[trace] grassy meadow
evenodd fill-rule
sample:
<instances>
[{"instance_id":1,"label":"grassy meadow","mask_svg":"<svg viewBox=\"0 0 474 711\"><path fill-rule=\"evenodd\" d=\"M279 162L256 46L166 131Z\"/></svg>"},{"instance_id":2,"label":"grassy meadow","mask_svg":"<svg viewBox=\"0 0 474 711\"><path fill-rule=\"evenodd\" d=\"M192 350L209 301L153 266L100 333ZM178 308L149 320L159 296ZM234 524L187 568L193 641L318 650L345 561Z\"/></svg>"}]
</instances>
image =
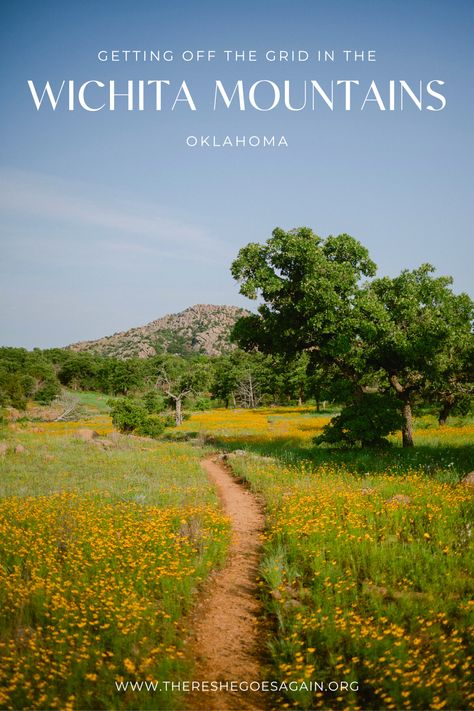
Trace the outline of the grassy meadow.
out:
<instances>
[{"instance_id":1,"label":"grassy meadow","mask_svg":"<svg viewBox=\"0 0 474 711\"><path fill-rule=\"evenodd\" d=\"M83 441L73 436L78 429L91 426L103 434L111 430L110 419L100 415L79 423L44 423L18 427L6 435L10 450L0 460L1 481L0 520L0 708L81 709L157 708L154 694L116 693L115 680L188 678L189 662L184 653L185 618L195 599L195 592L208 573L224 561L230 527L218 507L217 498L199 464L203 452L190 446L117 436L110 439ZM175 694L160 692L162 708L172 708L178 701ZM11 448L20 445L26 450L18 453Z\"/></svg>"},{"instance_id":2,"label":"grassy meadow","mask_svg":"<svg viewBox=\"0 0 474 711\"><path fill-rule=\"evenodd\" d=\"M228 457L234 471L266 500L267 524L261 573L261 587L266 613L272 621L270 677L285 681L358 681L359 692L333 693L290 691L278 700L278 707L342 709L466 709L474 704L472 630L473 595L472 514L472 489L458 483L464 474L473 469L474 427L468 421L439 429L428 415L417 422L415 450L403 450L396 446L387 450L333 450L311 447L311 438L320 433L328 417L304 409L271 408L250 413L245 411L200 413L184 424L187 429L206 433L218 446L237 453Z\"/></svg>"},{"instance_id":3,"label":"grassy meadow","mask_svg":"<svg viewBox=\"0 0 474 711\"><path fill-rule=\"evenodd\" d=\"M183 645L196 592L211 570L224 563L230 527L198 462L210 449L227 451L230 466L265 501L267 521L259 583L270 630L268 678L282 681L358 681L359 692L288 691L275 701L275 708L378 709L465 709L473 706L473 652L469 645L472 620L472 489L458 483L473 468L474 426L467 420L440 429L428 415L416 421L416 449L403 451L394 437L394 447L382 451L317 448L311 444L331 415L309 407L248 410L213 410L196 413L179 428L170 428L160 441L114 434L105 403L85 397L90 419L73 422L35 422L10 424L0 435L10 448L0 459L0 708L79 709L186 708L186 700L176 695L118 694L113 683L120 679L192 679L192 667ZM83 427L94 428L102 437L86 442L78 437Z\"/></svg>"}]
</instances>

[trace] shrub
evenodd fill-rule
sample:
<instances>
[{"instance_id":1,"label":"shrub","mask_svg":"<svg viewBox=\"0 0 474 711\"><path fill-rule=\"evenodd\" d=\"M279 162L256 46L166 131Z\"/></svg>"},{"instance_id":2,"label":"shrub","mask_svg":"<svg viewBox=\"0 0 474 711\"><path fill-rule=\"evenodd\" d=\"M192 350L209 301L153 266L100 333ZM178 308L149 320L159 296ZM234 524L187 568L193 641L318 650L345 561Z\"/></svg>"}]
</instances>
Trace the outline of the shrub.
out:
<instances>
[{"instance_id":1,"label":"shrub","mask_svg":"<svg viewBox=\"0 0 474 711\"><path fill-rule=\"evenodd\" d=\"M154 438L159 437L163 432L166 426L165 422L165 418L154 416L147 416L139 426L135 430L136 433L143 436Z\"/></svg>"},{"instance_id":2,"label":"shrub","mask_svg":"<svg viewBox=\"0 0 474 711\"><path fill-rule=\"evenodd\" d=\"M117 429L124 433L129 433L134 432L142 436L155 438L160 436L166 427L175 425L175 418L171 415L150 415L145 407L141 402L128 398L115 399L107 401L111 409L112 422Z\"/></svg>"},{"instance_id":3,"label":"shrub","mask_svg":"<svg viewBox=\"0 0 474 711\"><path fill-rule=\"evenodd\" d=\"M59 384L57 380L50 379L44 382L36 392L34 396L34 399L41 404L48 405L58 396L60 392L60 388Z\"/></svg>"},{"instance_id":4,"label":"shrub","mask_svg":"<svg viewBox=\"0 0 474 711\"><path fill-rule=\"evenodd\" d=\"M343 409L341 413L330 421L323 429L323 434L314 439L316 444L324 443L341 444L348 446L388 446L388 441L384 438L389 434L399 430L402 424L402 418L395 398L388 394L373 393L364 395L359 399L354 401Z\"/></svg>"},{"instance_id":5,"label":"shrub","mask_svg":"<svg viewBox=\"0 0 474 711\"><path fill-rule=\"evenodd\" d=\"M120 398L116 400L109 400L108 403L111 409L111 415L114 426L121 432L132 432L144 424L148 416L147 411L143 405L129 398Z\"/></svg>"},{"instance_id":6,"label":"shrub","mask_svg":"<svg viewBox=\"0 0 474 711\"><path fill-rule=\"evenodd\" d=\"M164 396L153 390L152 391L147 392L142 399L143 404L149 414L154 414L163 412L166 408Z\"/></svg>"},{"instance_id":7,"label":"shrub","mask_svg":"<svg viewBox=\"0 0 474 711\"><path fill-rule=\"evenodd\" d=\"M4 370L0 369L0 407L11 406L21 410L26 409L27 399L21 378L17 373L9 373Z\"/></svg>"},{"instance_id":8,"label":"shrub","mask_svg":"<svg viewBox=\"0 0 474 711\"><path fill-rule=\"evenodd\" d=\"M210 398L203 396L199 396L190 402L192 409L199 411L204 411L208 410L212 408L214 403Z\"/></svg>"}]
</instances>

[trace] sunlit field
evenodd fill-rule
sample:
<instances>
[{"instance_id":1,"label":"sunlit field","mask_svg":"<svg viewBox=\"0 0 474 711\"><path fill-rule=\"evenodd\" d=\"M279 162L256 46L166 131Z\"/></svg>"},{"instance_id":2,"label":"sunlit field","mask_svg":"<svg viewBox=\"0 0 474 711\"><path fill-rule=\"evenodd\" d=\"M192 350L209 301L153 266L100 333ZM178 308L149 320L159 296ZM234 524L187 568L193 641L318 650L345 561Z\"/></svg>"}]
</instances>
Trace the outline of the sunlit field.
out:
<instances>
[{"instance_id":1,"label":"sunlit field","mask_svg":"<svg viewBox=\"0 0 474 711\"><path fill-rule=\"evenodd\" d=\"M203 432L226 450L245 450L229 457L233 470L263 496L267 504L267 529L261 573L261 588L266 612L274 626L271 638L272 677L285 681L358 681L359 692L290 692L279 700L277 708L464 709L473 705L472 594L472 489L457 482L473 468L474 427L468 424L439 428L429 416L417 421L415 450L403 451L394 435L394 448L378 452L321 449L311 445L311 438L320 432L328 418L304 410L267 409L256 412L208 412L195 415L186 424L187 430Z\"/></svg>"},{"instance_id":2,"label":"sunlit field","mask_svg":"<svg viewBox=\"0 0 474 711\"><path fill-rule=\"evenodd\" d=\"M17 427L9 436L10 451L0 459L1 480L0 523L0 708L80 709L85 708L156 708L154 694L117 694L115 680L187 678L189 665L182 645L187 633L185 617L196 598L196 591L209 572L223 562L228 541L229 524L220 512L214 492L199 465L202 451L188 446L124 437L106 440L82 441L72 436L78 428L92 426L103 433L111 429L109 420L33 425L26 432ZM180 700L160 692L160 704L169 709ZM26 449L21 453L12 449L19 444Z\"/></svg>"},{"instance_id":3,"label":"sunlit field","mask_svg":"<svg viewBox=\"0 0 474 711\"><path fill-rule=\"evenodd\" d=\"M193 414L191 418L183 424L182 429L189 432L198 431L214 435L227 444L242 444L243 438L248 445L288 443L292 441L296 444L311 443L312 438L321 433L322 429L330 420L330 414L315 414L314 408L302 407L271 407L252 410L238 409L231 410L223 409L217 409Z\"/></svg>"},{"instance_id":4,"label":"sunlit field","mask_svg":"<svg viewBox=\"0 0 474 711\"><path fill-rule=\"evenodd\" d=\"M274 456L285 463L310 462L315 466L340 464L362 474L368 471L389 472L402 474L409 468L440 476L455 483L465 473L474 469L474 426L468 418L455 420L455 424L443 427L438 426L433 416L419 417L415 423L415 448L401 449L401 434L395 434L389 437L392 447L386 450L360 449L336 449L318 446L314 446L313 439L322 433L323 428L329 421L333 413L317 412L311 407L277 407L254 410L231 410L219 409L196 413L179 428L190 436L203 435L211 444L229 451L240 449L266 456ZM173 429L171 436L178 435Z\"/></svg>"},{"instance_id":5,"label":"sunlit field","mask_svg":"<svg viewBox=\"0 0 474 711\"><path fill-rule=\"evenodd\" d=\"M85 420L63 422L63 421L44 422L34 423L28 428L29 432L44 434L51 436L56 436L71 435L84 427L92 429L100 435L105 435L110 434L113 430L111 419L108 415L103 414L101 415L96 415Z\"/></svg>"},{"instance_id":6,"label":"sunlit field","mask_svg":"<svg viewBox=\"0 0 474 711\"><path fill-rule=\"evenodd\" d=\"M169 428L161 441L116 435L104 406L85 421L15 423L5 430L8 451L0 460L0 657L0 707L5 708L79 709L186 708L186 698L161 692L159 704L154 694L116 693L115 681L192 678L192 664L183 645L189 631L188 614L209 571L224 563L230 529L199 463L209 447L229 452L229 464L266 502L267 521L260 575L261 595L270 626L268 677L285 682L357 682L359 691L290 691L275 701L275 708L378 709L464 709L474 705L470 635L472 620L472 489L459 482L473 468L474 427L462 420L440 429L431 415L416 420L414 450L402 450L398 434L392 437L393 446L384 450L348 450L314 446L313 438L320 434L331 413L316 413L312 407L247 410L212 410L193 414L181 428ZM102 436L85 442L80 437L83 427L95 429Z\"/></svg>"}]
</instances>

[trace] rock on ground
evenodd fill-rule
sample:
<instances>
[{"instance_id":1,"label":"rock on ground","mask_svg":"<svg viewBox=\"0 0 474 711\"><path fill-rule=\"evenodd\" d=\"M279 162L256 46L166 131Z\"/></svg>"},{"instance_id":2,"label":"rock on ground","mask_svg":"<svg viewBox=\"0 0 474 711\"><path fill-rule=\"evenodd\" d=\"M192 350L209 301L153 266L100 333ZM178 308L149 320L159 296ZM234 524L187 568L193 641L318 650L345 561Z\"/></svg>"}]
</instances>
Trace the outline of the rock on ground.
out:
<instances>
[{"instance_id":1,"label":"rock on ground","mask_svg":"<svg viewBox=\"0 0 474 711\"><path fill-rule=\"evenodd\" d=\"M99 437L99 433L94 430L86 428L82 428L77 430L74 434L74 438L80 439L84 441L90 441Z\"/></svg>"}]
</instances>

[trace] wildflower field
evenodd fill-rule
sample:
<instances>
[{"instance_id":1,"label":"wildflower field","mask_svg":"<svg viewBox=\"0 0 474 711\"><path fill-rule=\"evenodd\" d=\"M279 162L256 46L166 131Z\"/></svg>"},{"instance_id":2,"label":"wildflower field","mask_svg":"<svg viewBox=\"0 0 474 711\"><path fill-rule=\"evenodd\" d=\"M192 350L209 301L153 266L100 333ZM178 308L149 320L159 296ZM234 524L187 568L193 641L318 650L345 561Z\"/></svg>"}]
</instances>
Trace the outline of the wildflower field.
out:
<instances>
[{"instance_id":1,"label":"wildflower field","mask_svg":"<svg viewBox=\"0 0 474 711\"><path fill-rule=\"evenodd\" d=\"M358 681L359 692L332 692L290 691L276 703L278 708L429 709L467 709L474 705L472 630L473 595L472 514L472 489L458 483L462 476L473 469L474 428L469 424L438 428L430 418L418 420L416 433L418 448L408 451L395 447L381 452L332 450L311 447L311 438L319 433L328 419L305 410L268 409L248 413L244 411L199 413L186 423L187 428L205 433L227 451L244 450L228 458L235 473L249 482L253 490L263 495L267 506L267 528L261 572L261 589L267 616L272 620L270 677L285 681Z\"/></svg>"},{"instance_id":2,"label":"wildflower field","mask_svg":"<svg viewBox=\"0 0 474 711\"><path fill-rule=\"evenodd\" d=\"M182 427L168 430L161 441L112 434L111 420L104 411L83 422L14 424L4 435L9 449L0 461L0 707L16 709L188 709L186 699L176 694L116 693L116 680L192 679L192 661L186 653L190 611L203 580L225 561L230 526L199 463L210 448L227 451L230 466L265 502L267 518L259 583L269 630L269 678L285 682L357 682L358 691L289 690L274 702L274 708L322 709L465 709L473 706L472 593L472 489L459 482L473 468L474 427L466 420L439 429L429 415L416 421L416 449L401 450L396 436L387 450L333 450L312 445L331 415L303 407L249 410L212 410L193 414ZM77 437L82 427L93 427L102 437L88 442Z\"/></svg>"},{"instance_id":3,"label":"wildflower field","mask_svg":"<svg viewBox=\"0 0 474 711\"><path fill-rule=\"evenodd\" d=\"M186 635L185 617L194 601L196 588L225 558L229 529L228 522L220 512L214 492L199 465L202 452L191 446L117 437L110 445L82 441L71 436L80 426L88 423L45 424L35 432L18 430L10 435L11 444L21 444L26 450L18 454L13 449L0 459L0 708L83 709L156 708L157 699L151 694L117 694L115 681L125 679L186 679L190 667L182 645ZM160 705L171 709L180 699L160 691ZM110 420L93 423L104 425L102 432L110 431Z\"/></svg>"}]
</instances>

